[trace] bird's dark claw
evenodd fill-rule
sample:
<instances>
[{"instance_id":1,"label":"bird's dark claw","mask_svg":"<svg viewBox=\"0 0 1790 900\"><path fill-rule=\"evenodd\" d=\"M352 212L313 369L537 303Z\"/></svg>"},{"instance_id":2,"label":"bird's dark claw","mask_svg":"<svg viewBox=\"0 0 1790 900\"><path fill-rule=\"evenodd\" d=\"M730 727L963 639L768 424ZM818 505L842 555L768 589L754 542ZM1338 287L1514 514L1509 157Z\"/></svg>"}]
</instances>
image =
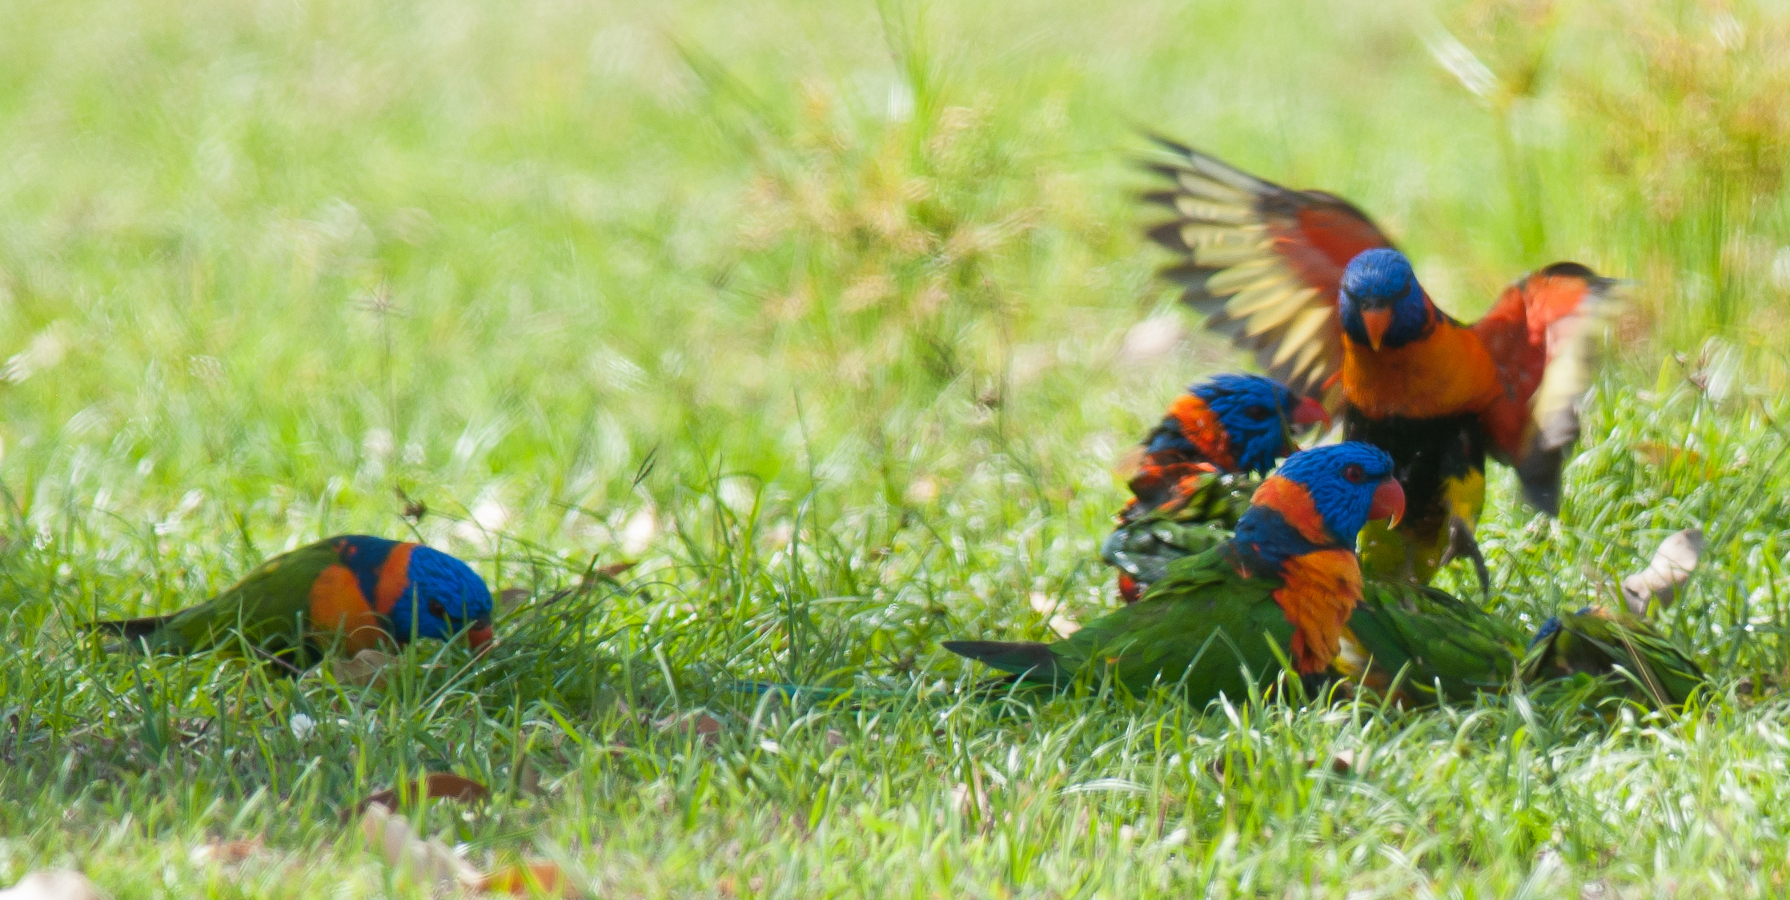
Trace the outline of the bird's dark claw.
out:
<instances>
[{"instance_id":1,"label":"bird's dark claw","mask_svg":"<svg viewBox=\"0 0 1790 900\"><path fill-rule=\"evenodd\" d=\"M1459 516L1451 516L1449 523L1449 542L1441 558L1439 566L1446 566L1455 559L1466 558L1472 561L1484 596L1489 600L1490 594L1490 580L1488 566L1474 536L1474 528Z\"/></svg>"}]
</instances>

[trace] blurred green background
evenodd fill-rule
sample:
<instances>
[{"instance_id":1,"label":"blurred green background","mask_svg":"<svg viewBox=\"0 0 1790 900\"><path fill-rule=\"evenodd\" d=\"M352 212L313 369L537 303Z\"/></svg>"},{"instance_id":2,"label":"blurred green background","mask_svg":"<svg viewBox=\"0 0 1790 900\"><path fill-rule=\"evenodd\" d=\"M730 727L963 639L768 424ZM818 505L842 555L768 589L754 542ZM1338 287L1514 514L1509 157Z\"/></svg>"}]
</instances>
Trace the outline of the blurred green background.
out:
<instances>
[{"instance_id":1,"label":"blurred green background","mask_svg":"<svg viewBox=\"0 0 1790 900\"><path fill-rule=\"evenodd\" d=\"M928 4L280 3L20 3L0 12L0 119L8 149L0 180L0 338L5 482L38 530L81 508L137 520L242 518L257 536L392 524L394 484L446 511L488 506L487 523L595 550L619 517L697 473L749 473L795 495L823 482L830 497L899 496L920 477L950 484L978 465L1013 469L1041 494L1112 490L1104 467L1186 380L1239 359L1203 342L1152 282L1127 160L1142 128L1161 129L1283 183L1340 192L1369 210L1413 254L1430 289L1458 314L1472 317L1515 275L1560 257L1641 282L1620 350L1650 380L1663 350L1696 351L1709 333L1761 351L1781 345L1790 253L1781 243L1790 34L1776 8L1627 3L1306 4Z\"/></svg>"}]
</instances>

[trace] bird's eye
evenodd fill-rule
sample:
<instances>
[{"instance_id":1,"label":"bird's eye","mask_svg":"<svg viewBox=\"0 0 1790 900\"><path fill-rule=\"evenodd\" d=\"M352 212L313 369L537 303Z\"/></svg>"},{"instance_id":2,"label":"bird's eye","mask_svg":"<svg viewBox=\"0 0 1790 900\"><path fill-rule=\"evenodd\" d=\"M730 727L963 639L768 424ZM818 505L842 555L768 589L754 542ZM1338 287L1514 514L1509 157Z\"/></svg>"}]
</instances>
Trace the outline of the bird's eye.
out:
<instances>
[{"instance_id":1,"label":"bird's eye","mask_svg":"<svg viewBox=\"0 0 1790 900\"><path fill-rule=\"evenodd\" d=\"M1252 405L1247 407L1243 410L1244 414L1250 418L1257 421L1262 421L1267 419L1272 415L1272 411L1266 407L1259 405Z\"/></svg>"},{"instance_id":2,"label":"bird's eye","mask_svg":"<svg viewBox=\"0 0 1790 900\"><path fill-rule=\"evenodd\" d=\"M1350 464L1344 467L1343 474L1344 478L1351 483L1359 484L1365 481L1367 476L1362 466L1358 464Z\"/></svg>"},{"instance_id":3,"label":"bird's eye","mask_svg":"<svg viewBox=\"0 0 1790 900\"><path fill-rule=\"evenodd\" d=\"M448 617L445 608L441 602L436 600L432 600L427 603L427 608L430 614L436 618L445 621Z\"/></svg>"}]
</instances>

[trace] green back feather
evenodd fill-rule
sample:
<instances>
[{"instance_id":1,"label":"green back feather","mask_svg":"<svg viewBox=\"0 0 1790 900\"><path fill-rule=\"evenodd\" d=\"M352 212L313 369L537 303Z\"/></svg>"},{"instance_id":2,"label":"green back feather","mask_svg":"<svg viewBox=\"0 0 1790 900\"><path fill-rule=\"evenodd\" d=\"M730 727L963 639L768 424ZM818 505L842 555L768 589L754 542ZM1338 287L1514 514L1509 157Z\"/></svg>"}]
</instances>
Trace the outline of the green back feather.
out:
<instances>
[{"instance_id":1,"label":"green back feather","mask_svg":"<svg viewBox=\"0 0 1790 900\"><path fill-rule=\"evenodd\" d=\"M1523 653L1524 634L1510 624L1440 590L1409 584L1377 581L1364 584L1363 599L1350 618L1349 627L1359 649L1373 660L1370 673L1355 675L1371 684L1381 684L1403 673L1402 687L1406 697L1434 701L1438 690L1449 700L1469 699L1477 690L1498 690L1510 684Z\"/></svg>"},{"instance_id":2,"label":"green back feather","mask_svg":"<svg viewBox=\"0 0 1790 900\"><path fill-rule=\"evenodd\" d=\"M1242 577L1216 549L1171 563L1161 579L1138 601L1084 625L1077 633L1049 647L1061 670L1112 679L1134 693L1144 693L1157 683L1181 684L1189 701L1202 705L1222 693L1241 701L1250 687L1241 670L1245 667L1262 683L1279 675L1294 632L1271 595L1283 583L1277 578Z\"/></svg>"},{"instance_id":3,"label":"green back feather","mask_svg":"<svg viewBox=\"0 0 1790 900\"><path fill-rule=\"evenodd\" d=\"M255 568L240 581L209 600L168 617L159 628L141 639L152 651L187 652L209 649L235 641L238 633L249 643L274 653L301 649L309 618L311 586L327 567L340 561L336 550L327 542L318 542L271 558Z\"/></svg>"}]
</instances>

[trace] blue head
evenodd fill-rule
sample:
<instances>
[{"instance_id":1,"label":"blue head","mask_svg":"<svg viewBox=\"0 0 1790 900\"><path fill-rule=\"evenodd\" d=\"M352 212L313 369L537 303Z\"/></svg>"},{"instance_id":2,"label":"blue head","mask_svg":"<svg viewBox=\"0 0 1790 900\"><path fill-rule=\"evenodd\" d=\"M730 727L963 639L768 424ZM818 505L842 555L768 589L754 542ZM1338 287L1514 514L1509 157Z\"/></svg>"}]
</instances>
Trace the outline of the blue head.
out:
<instances>
[{"instance_id":1,"label":"blue head","mask_svg":"<svg viewBox=\"0 0 1790 900\"><path fill-rule=\"evenodd\" d=\"M1354 548L1360 530L1369 519L1403 516L1404 492L1392 475L1393 461L1384 451L1365 443L1347 442L1294 453L1255 493L1251 507L1238 524L1235 541L1241 550L1276 567L1287 558L1323 549Z\"/></svg>"},{"instance_id":2,"label":"blue head","mask_svg":"<svg viewBox=\"0 0 1790 900\"><path fill-rule=\"evenodd\" d=\"M1299 398L1278 381L1259 375L1230 373L1217 375L1190 388L1189 392L1203 402L1216 416L1225 433L1234 470L1264 474L1272 468L1277 460L1295 449L1289 427L1328 419L1322 407L1310 398Z\"/></svg>"},{"instance_id":3,"label":"blue head","mask_svg":"<svg viewBox=\"0 0 1790 900\"><path fill-rule=\"evenodd\" d=\"M403 643L412 636L445 640L465 630L470 645L476 649L491 640L492 598L485 583L467 564L449 555L425 546L412 545L408 560L406 585L389 613L396 639Z\"/></svg>"},{"instance_id":4,"label":"blue head","mask_svg":"<svg viewBox=\"0 0 1790 900\"><path fill-rule=\"evenodd\" d=\"M1339 310L1344 332L1354 343L1376 349L1401 347L1424 336L1431 327L1433 309L1417 280L1409 262L1403 254L1390 248L1378 248L1361 252L1349 262L1343 274L1339 296Z\"/></svg>"}]
</instances>

